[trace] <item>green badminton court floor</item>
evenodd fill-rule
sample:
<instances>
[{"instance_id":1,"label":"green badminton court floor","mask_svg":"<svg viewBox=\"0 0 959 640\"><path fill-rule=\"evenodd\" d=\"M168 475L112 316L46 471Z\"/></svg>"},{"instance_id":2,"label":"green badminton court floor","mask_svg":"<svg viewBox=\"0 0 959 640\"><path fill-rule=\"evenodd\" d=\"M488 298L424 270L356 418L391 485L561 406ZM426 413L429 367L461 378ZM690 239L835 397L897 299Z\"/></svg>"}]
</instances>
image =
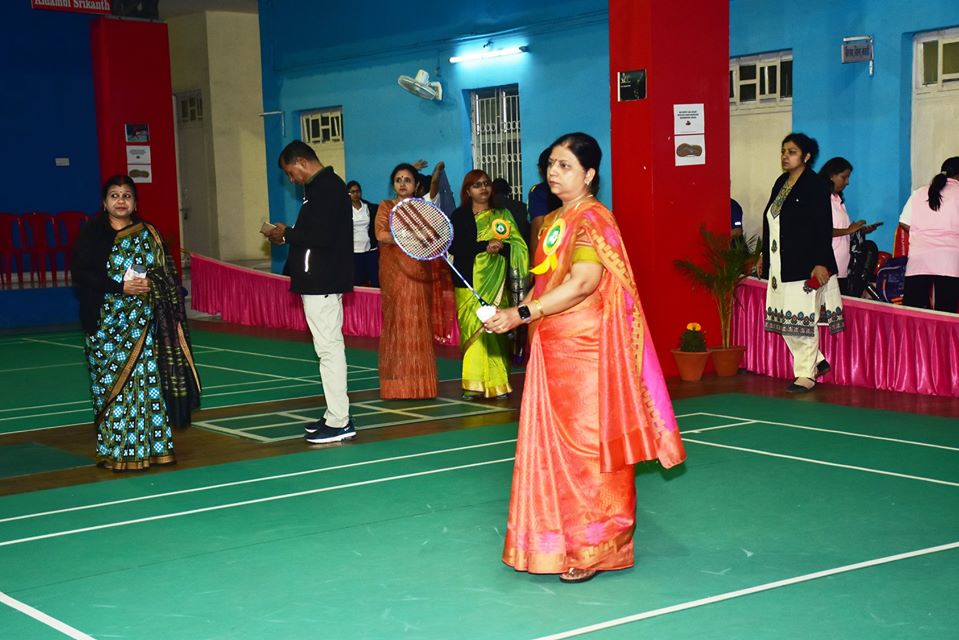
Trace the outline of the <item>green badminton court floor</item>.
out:
<instances>
[{"instance_id":1,"label":"green badminton court floor","mask_svg":"<svg viewBox=\"0 0 959 640\"><path fill-rule=\"evenodd\" d=\"M953 588L959 581L959 435L956 420L731 394L696 398L675 403L688 454L687 463L669 472L645 465L637 476L636 566L580 585L563 585L554 577L517 573L500 563L516 435L515 422L400 439L345 446L0 498L0 636L18 640L70 638L311 639L414 639L650 638L665 639L954 638L959 619Z\"/></svg>"},{"instance_id":2,"label":"green badminton court floor","mask_svg":"<svg viewBox=\"0 0 959 640\"><path fill-rule=\"evenodd\" d=\"M66 332L0 337L0 385L3 401L0 405L0 434L92 422L89 375L85 360L82 333ZM202 408L207 409L322 395L316 359L309 342L267 339L206 331L193 331L192 336L195 359L203 385ZM348 383L351 392L378 389L377 353L368 350L347 349ZM388 414L366 422L378 426L403 421L403 415L389 412L402 408L383 406L376 410L376 404L362 408L365 413ZM451 359L437 358L439 380L459 380L462 363ZM432 412L472 414L490 411L489 406L463 407L448 400ZM259 439L282 439L290 434L281 429L260 433ZM241 428L242 436L256 437L256 429Z\"/></svg>"}]
</instances>

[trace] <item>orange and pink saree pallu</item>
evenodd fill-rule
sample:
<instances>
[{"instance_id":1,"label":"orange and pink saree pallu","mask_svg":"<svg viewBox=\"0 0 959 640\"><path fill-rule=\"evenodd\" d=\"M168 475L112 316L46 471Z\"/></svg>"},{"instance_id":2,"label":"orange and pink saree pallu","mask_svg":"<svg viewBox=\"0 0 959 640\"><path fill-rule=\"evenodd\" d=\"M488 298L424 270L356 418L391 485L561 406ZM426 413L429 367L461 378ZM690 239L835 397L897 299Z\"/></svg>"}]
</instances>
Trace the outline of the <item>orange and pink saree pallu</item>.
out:
<instances>
[{"instance_id":1,"label":"orange and pink saree pallu","mask_svg":"<svg viewBox=\"0 0 959 640\"><path fill-rule=\"evenodd\" d=\"M555 211L547 216L533 263L538 265L533 297L537 298L563 282L569 272L577 247L591 247L605 268L599 287L585 300L569 310L534 322L524 389L503 561L516 569L536 573L561 573L570 568L608 570L632 567L636 500L633 464L655 459L667 468L683 462L685 454L662 372L649 335L620 232L609 210L594 200L578 205L560 217Z\"/></svg>"}]
</instances>

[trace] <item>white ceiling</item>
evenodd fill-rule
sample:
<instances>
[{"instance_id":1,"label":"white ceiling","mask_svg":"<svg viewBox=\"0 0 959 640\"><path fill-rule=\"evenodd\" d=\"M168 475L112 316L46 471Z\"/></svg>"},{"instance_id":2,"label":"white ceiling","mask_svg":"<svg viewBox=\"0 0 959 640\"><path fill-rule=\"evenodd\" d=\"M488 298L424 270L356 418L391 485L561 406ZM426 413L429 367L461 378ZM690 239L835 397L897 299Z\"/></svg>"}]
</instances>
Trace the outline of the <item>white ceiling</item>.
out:
<instances>
[{"instance_id":1,"label":"white ceiling","mask_svg":"<svg viewBox=\"0 0 959 640\"><path fill-rule=\"evenodd\" d=\"M159 0L158 7L160 18L164 19L176 16L207 11L227 11L249 13L258 13L258 0Z\"/></svg>"}]
</instances>

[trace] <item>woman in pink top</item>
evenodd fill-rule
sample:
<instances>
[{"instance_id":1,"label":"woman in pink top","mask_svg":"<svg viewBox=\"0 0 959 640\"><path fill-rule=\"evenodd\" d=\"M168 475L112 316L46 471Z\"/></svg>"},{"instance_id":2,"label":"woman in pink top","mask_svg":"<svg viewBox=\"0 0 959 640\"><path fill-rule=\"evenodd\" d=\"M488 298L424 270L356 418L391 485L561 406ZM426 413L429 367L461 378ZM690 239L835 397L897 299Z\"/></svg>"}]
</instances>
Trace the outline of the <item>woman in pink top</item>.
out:
<instances>
[{"instance_id":1,"label":"woman in pink top","mask_svg":"<svg viewBox=\"0 0 959 640\"><path fill-rule=\"evenodd\" d=\"M831 189L832 227L832 245L838 269L837 275L840 291L843 295L848 295L847 277L850 260L850 236L865 225L865 220L860 220L851 224L848 214L844 206L843 190L849 183L849 179L853 168L849 161L841 157L835 157L828 160L819 171L820 176L824 177Z\"/></svg>"},{"instance_id":2,"label":"woman in pink top","mask_svg":"<svg viewBox=\"0 0 959 640\"><path fill-rule=\"evenodd\" d=\"M951 157L943 162L940 174L936 175L928 186L918 189L911 195L900 221L909 232L910 241L905 284L904 305L925 308L930 308L930 289L933 294L935 310L956 313L959 302L959 179L959 157Z\"/></svg>"}]
</instances>

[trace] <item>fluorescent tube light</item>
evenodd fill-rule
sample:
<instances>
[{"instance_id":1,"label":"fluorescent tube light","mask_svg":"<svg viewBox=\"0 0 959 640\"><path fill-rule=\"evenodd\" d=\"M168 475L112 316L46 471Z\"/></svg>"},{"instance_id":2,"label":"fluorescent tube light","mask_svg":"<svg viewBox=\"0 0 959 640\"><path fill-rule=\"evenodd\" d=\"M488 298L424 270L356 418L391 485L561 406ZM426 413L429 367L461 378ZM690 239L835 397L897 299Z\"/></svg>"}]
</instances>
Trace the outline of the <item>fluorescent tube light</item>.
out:
<instances>
[{"instance_id":1,"label":"fluorescent tube light","mask_svg":"<svg viewBox=\"0 0 959 640\"><path fill-rule=\"evenodd\" d=\"M481 60L523 53L528 51L528 46L516 46L493 50L484 50L479 52L457 56L453 56L449 58L449 63L456 63Z\"/></svg>"}]
</instances>

